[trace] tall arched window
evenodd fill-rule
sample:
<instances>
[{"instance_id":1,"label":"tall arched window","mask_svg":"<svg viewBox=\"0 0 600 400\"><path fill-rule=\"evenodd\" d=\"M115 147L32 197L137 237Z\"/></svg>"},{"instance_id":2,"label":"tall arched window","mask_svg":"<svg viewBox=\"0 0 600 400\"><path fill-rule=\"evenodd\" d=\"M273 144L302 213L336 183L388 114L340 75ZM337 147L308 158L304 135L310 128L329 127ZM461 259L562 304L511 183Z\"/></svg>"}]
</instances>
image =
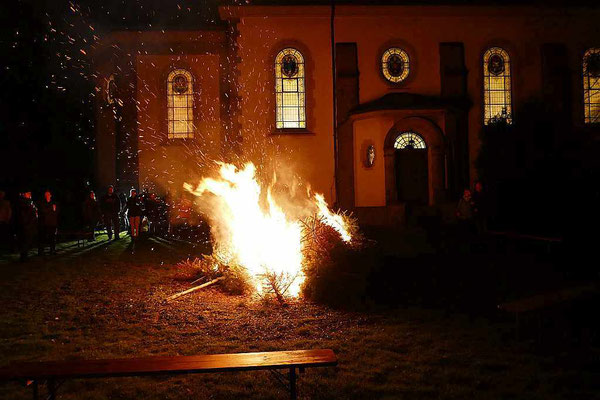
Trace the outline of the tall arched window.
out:
<instances>
[{"instance_id":1,"label":"tall arched window","mask_svg":"<svg viewBox=\"0 0 600 400\"><path fill-rule=\"evenodd\" d=\"M584 119L585 123L590 124L600 123L600 48L590 48L585 53L583 59L583 75L584 97Z\"/></svg>"},{"instance_id":2,"label":"tall arched window","mask_svg":"<svg viewBox=\"0 0 600 400\"><path fill-rule=\"evenodd\" d=\"M510 57L504 49L497 47L492 47L487 50L484 55L483 60L484 94L484 124L487 125L492 121L500 118L505 119L508 123L512 123L511 72Z\"/></svg>"},{"instance_id":3,"label":"tall arched window","mask_svg":"<svg viewBox=\"0 0 600 400\"><path fill-rule=\"evenodd\" d=\"M182 69L175 69L168 74L167 85L168 139L194 138L194 115L193 111L194 107L193 78L189 71Z\"/></svg>"},{"instance_id":4,"label":"tall arched window","mask_svg":"<svg viewBox=\"0 0 600 400\"><path fill-rule=\"evenodd\" d=\"M276 129L295 128L306 128L305 95L305 78L304 59L301 53L297 50L293 48L285 48L278 53L275 60L276 112Z\"/></svg>"}]
</instances>

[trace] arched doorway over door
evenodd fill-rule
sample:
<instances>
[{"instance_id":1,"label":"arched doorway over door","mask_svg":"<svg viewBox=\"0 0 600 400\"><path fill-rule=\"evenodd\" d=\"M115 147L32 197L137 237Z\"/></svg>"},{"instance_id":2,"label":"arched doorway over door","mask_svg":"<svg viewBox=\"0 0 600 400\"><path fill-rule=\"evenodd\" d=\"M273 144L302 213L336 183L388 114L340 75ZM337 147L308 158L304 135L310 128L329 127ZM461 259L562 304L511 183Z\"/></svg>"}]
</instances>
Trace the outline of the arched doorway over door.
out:
<instances>
[{"instance_id":1,"label":"arched doorway over door","mask_svg":"<svg viewBox=\"0 0 600 400\"><path fill-rule=\"evenodd\" d=\"M426 143L422 136L413 131L404 131L399 134L394 142L394 170L396 183L397 197L399 202L415 204L428 204L429 200L428 163L428 152Z\"/></svg>"},{"instance_id":2,"label":"arched doorway over door","mask_svg":"<svg viewBox=\"0 0 600 400\"><path fill-rule=\"evenodd\" d=\"M425 150L426 156L420 153L421 165L426 165L427 179L419 179L422 184L428 184L426 204L432 206L438 204L445 199L444 170L445 148L445 141L443 131L432 120L419 116L411 116L400 119L389 129L384 142L385 176L386 206L406 202L398 198L396 163L396 152L403 149L396 149L396 141L402 137L398 143L398 147L405 147L403 139L407 139L406 147L413 147L404 150ZM421 176L422 172L416 172L415 178ZM401 136L404 133L410 133L414 135ZM425 148L417 149L413 148L419 146ZM420 157L415 154L415 158Z\"/></svg>"}]
</instances>

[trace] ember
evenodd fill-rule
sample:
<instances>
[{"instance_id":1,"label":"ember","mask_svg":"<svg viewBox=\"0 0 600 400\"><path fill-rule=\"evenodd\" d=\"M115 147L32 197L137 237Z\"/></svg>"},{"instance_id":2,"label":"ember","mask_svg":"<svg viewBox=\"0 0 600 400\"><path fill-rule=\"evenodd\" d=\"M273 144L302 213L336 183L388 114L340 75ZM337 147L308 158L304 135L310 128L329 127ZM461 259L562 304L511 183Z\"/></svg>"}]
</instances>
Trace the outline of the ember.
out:
<instances>
[{"instance_id":1,"label":"ember","mask_svg":"<svg viewBox=\"0 0 600 400\"><path fill-rule=\"evenodd\" d=\"M271 189L273 182L262 186L256 178L256 167L251 163L246 163L242 169L230 164L220 163L219 179L203 178L195 189L189 184L184 184L184 188L197 196L203 196L205 201L201 208L209 220L215 244L214 257L225 265L240 265L248 271L253 286L259 294L273 293L279 298L285 295L295 297L299 295L302 284L305 278L303 269L305 239L310 236L306 231L308 225L301 222L303 218L318 215L320 223L330 226L338 233L344 242L350 242L352 238L343 215L330 211L322 194L311 195L309 190L306 198L294 200L294 205L276 201ZM209 192L213 197L204 197Z\"/></svg>"}]
</instances>

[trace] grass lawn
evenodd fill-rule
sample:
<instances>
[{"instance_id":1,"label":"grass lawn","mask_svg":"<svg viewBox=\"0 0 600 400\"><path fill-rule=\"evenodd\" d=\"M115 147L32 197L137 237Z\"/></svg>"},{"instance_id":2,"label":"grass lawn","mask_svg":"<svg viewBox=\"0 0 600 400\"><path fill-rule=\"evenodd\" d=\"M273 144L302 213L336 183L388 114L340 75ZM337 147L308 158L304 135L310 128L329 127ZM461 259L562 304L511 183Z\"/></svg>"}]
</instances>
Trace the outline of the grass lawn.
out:
<instances>
[{"instance_id":1,"label":"grass lawn","mask_svg":"<svg viewBox=\"0 0 600 400\"><path fill-rule=\"evenodd\" d=\"M0 322L0 352L2 365L14 360L42 360L114 358L154 355L178 355L320 348L332 348L339 357L339 367L307 370L299 379L299 397L305 399L560 399L592 399L600 393L600 371L597 351L588 358L596 361L583 366L567 355L544 355L531 349L528 343L513 341L512 324L436 309L398 307L365 311L340 310L304 301L295 301L284 307L265 303L248 296L231 296L219 292L217 287L208 288L166 304L164 300L170 295L190 287L189 275L174 266L179 260L202 253L207 248L173 240L149 239L132 254L127 248L129 237L110 244L102 235L96 243L80 249L69 243L62 246L57 256L35 257L25 263L17 263L13 257L4 257L0 263L0 304L2 311ZM288 396L267 371L243 373L210 374L157 378L116 378L66 382L59 391L60 399L239 399L243 398L284 399ZM30 399L31 391L15 383L1 383L0 399Z\"/></svg>"}]
</instances>

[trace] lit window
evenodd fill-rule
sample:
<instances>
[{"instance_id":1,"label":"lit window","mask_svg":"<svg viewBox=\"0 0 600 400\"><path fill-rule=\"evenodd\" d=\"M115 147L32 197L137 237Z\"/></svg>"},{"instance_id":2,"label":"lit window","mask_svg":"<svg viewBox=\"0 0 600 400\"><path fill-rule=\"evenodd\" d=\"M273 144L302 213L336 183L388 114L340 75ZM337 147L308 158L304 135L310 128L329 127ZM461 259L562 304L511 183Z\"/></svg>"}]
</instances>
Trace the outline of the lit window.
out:
<instances>
[{"instance_id":1,"label":"lit window","mask_svg":"<svg viewBox=\"0 0 600 400\"><path fill-rule=\"evenodd\" d=\"M175 69L168 75L167 84L167 98L168 120L168 139L194 138L194 119L193 110L194 106L193 83L192 75L188 71L181 69Z\"/></svg>"},{"instance_id":2,"label":"lit window","mask_svg":"<svg viewBox=\"0 0 600 400\"><path fill-rule=\"evenodd\" d=\"M497 47L492 47L485 52L483 59L484 93L484 124L488 124L492 121L502 119L508 123L512 123L511 75L510 59L508 54L504 49Z\"/></svg>"},{"instance_id":3,"label":"lit window","mask_svg":"<svg viewBox=\"0 0 600 400\"><path fill-rule=\"evenodd\" d=\"M588 124L600 123L600 48L591 48L585 52L583 60L583 74L584 96L584 121Z\"/></svg>"},{"instance_id":4,"label":"lit window","mask_svg":"<svg viewBox=\"0 0 600 400\"><path fill-rule=\"evenodd\" d=\"M302 55L298 50L291 48L286 48L278 53L275 62L276 104L276 128L280 129L291 128L306 128L305 95L305 80L304 59Z\"/></svg>"},{"instance_id":5,"label":"lit window","mask_svg":"<svg viewBox=\"0 0 600 400\"><path fill-rule=\"evenodd\" d=\"M408 77L410 70L410 60L407 52L400 48L390 48L383 53L381 63L382 73L387 80L393 83L399 83L403 81Z\"/></svg>"},{"instance_id":6,"label":"lit window","mask_svg":"<svg viewBox=\"0 0 600 400\"><path fill-rule=\"evenodd\" d=\"M426 145L424 139L418 134L409 130L408 132L404 132L399 135L396 139L394 145L394 149L426 149Z\"/></svg>"}]
</instances>

